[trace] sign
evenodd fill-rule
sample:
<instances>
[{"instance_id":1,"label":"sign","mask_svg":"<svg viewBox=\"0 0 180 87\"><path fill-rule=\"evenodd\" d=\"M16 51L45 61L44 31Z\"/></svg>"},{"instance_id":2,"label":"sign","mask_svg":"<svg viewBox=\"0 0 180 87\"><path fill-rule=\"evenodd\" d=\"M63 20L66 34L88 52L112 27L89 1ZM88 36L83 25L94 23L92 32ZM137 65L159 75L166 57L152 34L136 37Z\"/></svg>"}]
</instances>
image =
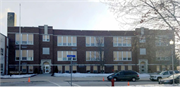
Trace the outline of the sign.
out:
<instances>
[{"instance_id":1,"label":"sign","mask_svg":"<svg viewBox=\"0 0 180 87\"><path fill-rule=\"evenodd\" d=\"M67 57L75 57L75 55L67 55Z\"/></svg>"}]
</instances>

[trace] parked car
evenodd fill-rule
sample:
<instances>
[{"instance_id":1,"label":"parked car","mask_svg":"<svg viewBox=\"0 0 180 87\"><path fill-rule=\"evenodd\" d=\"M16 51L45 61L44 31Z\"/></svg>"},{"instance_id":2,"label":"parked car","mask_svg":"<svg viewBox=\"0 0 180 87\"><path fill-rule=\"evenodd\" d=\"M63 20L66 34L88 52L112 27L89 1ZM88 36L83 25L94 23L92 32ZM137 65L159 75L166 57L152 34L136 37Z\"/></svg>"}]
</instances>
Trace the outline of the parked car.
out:
<instances>
[{"instance_id":1,"label":"parked car","mask_svg":"<svg viewBox=\"0 0 180 87\"><path fill-rule=\"evenodd\" d=\"M170 76L166 78L160 79L158 83L161 84L173 84L173 75ZM179 83L180 74L174 74L174 83Z\"/></svg>"},{"instance_id":2,"label":"parked car","mask_svg":"<svg viewBox=\"0 0 180 87\"><path fill-rule=\"evenodd\" d=\"M115 80L113 81L124 80L131 80L135 82L136 81L140 79L138 73L134 71L130 70L122 70L124 71L120 71L111 75L110 74L107 78L110 82L113 78Z\"/></svg>"},{"instance_id":3,"label":"parked car","mask_svg":"<svg viewBox=\"0 0 180 87\"><path fill-rule=\"evenodd\" d=\"M169 70L171 71L163 71L160 73L156 75L151 75L150 78L151 82L152 81L156 80L159 81L159 79L165 78L173 74L174 72L174 74L179 73L180 73L180 72L176 70L175 71Z\"/></svg>"}]
</instances>

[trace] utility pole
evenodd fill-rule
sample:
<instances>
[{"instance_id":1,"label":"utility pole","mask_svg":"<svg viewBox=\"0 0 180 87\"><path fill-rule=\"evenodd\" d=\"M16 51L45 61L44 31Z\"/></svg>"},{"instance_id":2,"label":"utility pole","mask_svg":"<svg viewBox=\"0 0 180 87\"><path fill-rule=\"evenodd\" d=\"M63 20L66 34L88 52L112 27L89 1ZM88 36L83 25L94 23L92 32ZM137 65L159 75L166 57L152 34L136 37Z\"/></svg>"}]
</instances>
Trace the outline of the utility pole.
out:
<instances>
[{"instance_id":1,"label":"utility pole","mask_svg":"<svg viewBox=\"0 0 180 87\"><path fill-rule=\"evenodd\" d=\"M20 74L21 59L21 44L22 40L21 39L21 20L20 22L21 18L21 14L20 16L21 12L21 4L19 4L19 40L20 38L19 45L19 76Z\"/></svg>"}]
</instances>

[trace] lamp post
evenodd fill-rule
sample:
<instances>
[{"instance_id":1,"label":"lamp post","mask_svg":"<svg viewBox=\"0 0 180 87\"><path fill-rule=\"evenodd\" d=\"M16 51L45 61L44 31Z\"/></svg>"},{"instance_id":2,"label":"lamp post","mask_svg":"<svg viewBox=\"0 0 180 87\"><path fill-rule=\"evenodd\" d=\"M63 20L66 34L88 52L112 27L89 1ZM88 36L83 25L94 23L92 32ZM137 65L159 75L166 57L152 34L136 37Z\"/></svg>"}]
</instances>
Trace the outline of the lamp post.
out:
<instances>
[{"instance_id":1,"label":"lamp post","mask_svg":"<svg viewBox=\"0 0 180 87\"><path fill-rule=\"evenodd\" d=\"M172 64L173 76L173 86L174 84L174 64L173 51L173 47L174 42L172 40L168 43L170 43L171 46L172 44L171 48L172 46Z\"/></svg>"}]
</instances>

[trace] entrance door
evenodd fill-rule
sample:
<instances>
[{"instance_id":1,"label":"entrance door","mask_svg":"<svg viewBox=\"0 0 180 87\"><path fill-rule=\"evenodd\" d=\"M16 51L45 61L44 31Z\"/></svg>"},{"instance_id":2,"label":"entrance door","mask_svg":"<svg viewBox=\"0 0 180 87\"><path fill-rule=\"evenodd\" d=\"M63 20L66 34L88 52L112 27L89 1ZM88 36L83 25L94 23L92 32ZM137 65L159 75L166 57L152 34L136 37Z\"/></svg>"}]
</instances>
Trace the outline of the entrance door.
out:
<instances>
[{"instance_id":1,"label":"entrance door","mask_svg":"<svg viewBox=\"0 0 180 87\"><path fill-rule=\"evenodd\" d=\"M49 65L45 65L45 73L49 73L50 72L49 68L50 70L50 66Z\"/></svg>"}]
</instances>

